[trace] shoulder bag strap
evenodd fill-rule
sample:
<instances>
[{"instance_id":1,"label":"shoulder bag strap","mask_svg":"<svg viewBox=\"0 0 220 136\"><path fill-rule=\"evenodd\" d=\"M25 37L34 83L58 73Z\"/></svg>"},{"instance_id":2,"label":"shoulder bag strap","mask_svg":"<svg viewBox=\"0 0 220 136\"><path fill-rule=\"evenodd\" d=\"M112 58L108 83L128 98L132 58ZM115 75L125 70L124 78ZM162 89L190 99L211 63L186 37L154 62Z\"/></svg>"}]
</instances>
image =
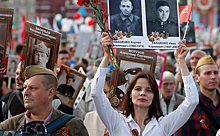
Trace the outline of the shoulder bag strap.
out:
<instances>
[{"instance_id":1,"label":"shoulder bag strap","mask_svg":"<svg viewBox=\"0 0 220 136\"><path fill-rule=\"evenodd\" d=\"M7 101L7 104L4 117L6 119L8 119L8 111L12 101L16 93L14 90L10 95Z\"/></svg>"},{"instance_id":2,"label":"shoulder bag strap","mask_svg":"<svg viewBox=\"0 0 220 136\"><path fill-rule=\"evenodd\" d=\"M219 130L220 129L220 125L219 124L213 116L208 110L205 106L201 100L200 98L199 100L199 105L203 111L207 116L211 123L215 128L217 130Z\"/></svg>"},{"instance_id":3,"label":"shoulder bag strap","mask_svg":"<svg viewBox=\"0 0 220 136\"><path fill-rule=\"evenodd\" d=\"M74 116L69 114L64 114L66 115L63 115L58 118L46 126L48 133L51 133L63 126L63 125L71 119L75 117Z\"/></svg>"}]
</instances>

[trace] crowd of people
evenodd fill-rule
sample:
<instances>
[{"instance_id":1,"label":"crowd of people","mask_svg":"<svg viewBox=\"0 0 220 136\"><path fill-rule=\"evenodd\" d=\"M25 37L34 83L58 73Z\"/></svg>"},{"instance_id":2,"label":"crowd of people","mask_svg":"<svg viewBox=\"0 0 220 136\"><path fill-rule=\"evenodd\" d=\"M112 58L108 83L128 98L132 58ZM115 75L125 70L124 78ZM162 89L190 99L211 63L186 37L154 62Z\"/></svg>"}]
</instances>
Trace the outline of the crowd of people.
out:
<instances>
[{"instance_id":1,"label":"crowd of people","mask_svg":"<svg viewBox=\"0 0 220 136\"><path fill-rule=\"evenodd\" d=\"M51 135L58 135L62 132L68 135L84 136L89 135L93 136L110 135L114 136L129 135L137 136L142 135L175 135L179 136L192 135L216 135L219 128L220 119L219 118L220 112L219 101L220 103L219 90L219 59L218 52L215 52L216 56L207 55L206 52L199 50L192 51L188 62L185 58L189 51L185 44L186 40L180 40L178 49L174 53L174 59L171 61L169 54L167 54L167 64L161 80L161 87L159 88L154 74L142 70L123 68L123 71L126 77L131 77L128 82L126 88L120 88L123 93L123 97L116 93L116 97L123 101L121 108L115 107L110 103L110 85L111 73L109 74L109 65L112 65L110 58L110 53L108 46L114 46L112 41L107 33L103 33L100 41L104 50L104 56L94 61L92 69L89 62L85 57L81 61L77 58L74 58L72 50L67 47L61 47L58 56L56 68L59 69L62 64L70 66L71 61L74 61L72 68L78 70L81 66L91 80L86 92L76 109L66 106L56 95L56 91L66 91L58 87L58 79L54 72L48 68L37 65L28 66L22 74L21 69L21 62L17 65L15 81L15 89L8 87L3 75L1 78L1 96L0 105L1 109L0 116L0 130L8 130L21 131L21 126L32 121L44 121L44 125L46 126L66 113L75 116L55 131L51 132ZM176 72L173 62L174 60L178 66L178 71ZM18 53L23 47L17 46ZM70 80L68 76L66 82Z\"/></svg>"}]
</instances>

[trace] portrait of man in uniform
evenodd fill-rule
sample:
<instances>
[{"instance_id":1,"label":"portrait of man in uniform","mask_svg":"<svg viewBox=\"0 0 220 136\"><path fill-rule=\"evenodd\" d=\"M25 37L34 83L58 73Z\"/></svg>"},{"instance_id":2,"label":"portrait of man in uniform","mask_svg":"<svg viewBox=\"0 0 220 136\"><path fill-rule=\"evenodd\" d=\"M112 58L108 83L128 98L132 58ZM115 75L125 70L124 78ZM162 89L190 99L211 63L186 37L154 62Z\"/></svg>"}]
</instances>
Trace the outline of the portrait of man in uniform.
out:
<instances>
[{"instance_id":1,"label":"portrait of man in uniform","mask_svg":"<svg viewBox=\"0 0 220 136\"><path fill-rule=\"evenodd\" d=\"M150 71L150 67L152 67L148 64L147 64L136 62L131 61L127 60L121 60L120 62L120 66L119 71L117 84L116 93L117 97L121 100L123 99L123 97L126 93L127 88L129 84L133 78L138 72L145 71Z\"/></svg>"},{"instance_id":2,"label":"portrait of man in uniform","mask_svg":"<svg viewBox=\"0 0 220 136\"><path fill-rule=\"evenodd\" d=\"M188 25L187 27L187 22L184 22L180 23L180 37L182 40L185 32L186 29L186 36L185 34L186 44L189 44L196 43L195 38L195 33L194 22L193 21L189 21Z\"/></svg>"},{"instance_id":3,"label":"portrait of man in uniform","mask_svg":"<svg viewBox=\"0 0 220 136\"><path fill-rule=\"evenodd\" d=\"M147 35L153 34L151 33L154 32L159 32L159 34L162 34L168 37L179 37L178 23L177 8L177 4L176 0L169 0L165 1L165 0L154 1L150 0L151 1L146 1L146 7L147 11L146 15L147 21ZM154 8L154 10L151 9ZM149 10L150 9L152 10Z\"/></svg>"},{"instance_id":4,"label":"portrait of man in uniform","mask_svg":"<svg viewBox=\"0 0 220 136\"><path fill-rule=\"evenodd\" d=\"M26 51L27 59L25 57L26 61L26 66L32 65L36 65L44 67L51 69L53 69L53 64L55 60L53 57L54 53L54 49L55 49L54 45L51 44L34 38L30 37L29 38L29 39Z\"/></svg>"},{"instance_id":5,"label":"portrait of man in uniform","mask_svg":"<svg viewBox=\"0 0 220 136\"><path fill-rule=\"evenodd\" d=\"M143 35L142 31L141 10L141 1L139 0L131 1L133 0L109 0L110 16L110 27L111 33L114 33L116 29L116 31L122 31L122 33L127 32L128 34L132 33L132 36L141 36ZM118 4L120 6L115 6ZM134 10L136 10L138 11L134 12ZM135 3L135 7L134 5ZM138 10L136 9L140 9Z\"/></svg>"}]
</instances>

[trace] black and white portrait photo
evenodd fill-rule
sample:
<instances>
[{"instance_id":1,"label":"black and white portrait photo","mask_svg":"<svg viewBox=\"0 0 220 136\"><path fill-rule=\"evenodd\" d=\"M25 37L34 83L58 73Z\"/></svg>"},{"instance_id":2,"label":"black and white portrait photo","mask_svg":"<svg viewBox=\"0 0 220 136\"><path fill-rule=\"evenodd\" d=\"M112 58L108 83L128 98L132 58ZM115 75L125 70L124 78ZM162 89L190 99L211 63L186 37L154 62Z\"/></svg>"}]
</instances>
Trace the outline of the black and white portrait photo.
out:
<instances>
[{"instance_id":1,"label":"black and white portrait photo","mask_svg":"<svg viewBox=\"0 0 220 136\"><path fill-rule=\"evenodd\" d=\"M53 61L54 46L50 44L34 38L30 37L29 40L28 45L28 49L27 49L28 51L26 55L29 56L27 60L26 59L27 63L27 66L32 65L36 65L44 67L51 69L52 69Z\"/></svg>"},{"instance_id":2,"label":"black and white portrait photo","mask_svg":"<svg viewBox=\"0 0 220 136\"><path fill-rule=\"evenodd\" d=\"M143 36L142 27L142 21L141 4L141 0L109 0L109 5L110 23L110 27L111 33L115 33L115 31L122 31L122 33L127 33L132 35L130 36Z\"/></svg>"},{"instance_id":3,"label":"black and white portrait photo","mask_svg":"<svg viewBox=\"0 0 220 136\"><path fill-rule=\"evenodd\" d=\"M97 44L92 44L90 47L89 59L92 60L97 60L95 59L99 58L99 54L101 49L101 45Z\"/></svg>"},{"instance_id":4,"label":"black and white portrait photo","mask_svg":"<svg viewBox=\"0 0 220 136\"><path fill-rule=\"evenodd\" d=\"M177 2L176 0L149 0L145 1L146 6L146 10L147 28L147 35L153 34L151 33L153 32L157 32L165 38L166 37L179 37L178 21Z\"/></svg>"},{"instance_id":5,"label":"black and white portrait photo","mask_svg":"<svg viewBox=\"0 0 220 136\"><path fill-rule=\"evenodd\" d=\"M1 36L0 41L0 63L2 63L2 59L5 57L5 53L4 53L6 50L6 46L5 45L7 44L5 44L7 40L6 38L7 36L7 23L5 23L1 22L0 25L0 31L1 29L0 34L0 38Z\"/></svg>"},{"instance_id":6,"label":"black and white portrait photo","mask_svg":"<svg viewBox=\"0 0 220 136\"><path fill-rule=\"evenodd\" d=\"M180 23L180 36L182 40L185 32L186 29L186 34L184 39L186 39L186 44L189 44L196 43L195 38L195 33L194 22L193 21L189 21L188 25L187 27L187 22L184 22Z\"/></svg>"},{"instance_id":7,"label":"black and white portrait photo","mask_svg":"<svg viewBox=\"0 0 220 136\"><path fill-rule=\"evenodd\" d=\"M58 82L57 95L63 103L71 107L72 107L79 92L86 78L87 77L83 74L79 72L64 65L62 65L60 69L60 70L57 75L58 79Z\"/></svg>"},{"instance_id":8,"label":"black and white portrait photo","mask_svg":"<svg viewBox=\"0 0 220 136\"><path fill-rule=\"evenodd\" d=\"M12 76L16 76L16 72L17 66L19 62L19 59L21 59L17 56L9 56L7 68L7 75Z\"/></svg>"},{"instance_id":9,"label":"black and white portrait photo","mask_svg":"<svg viewBox=\"0 0 220 136\"><path fill-rule=\"evenodd\" d=\"M122 100L124 95L126 94L126 91L129 84L133 78L138 72L145 71L150 71L151 66L152 65L148 64L137 62L126 60L121 60L119 65L119 69L117 85L116 92L117 97Z\"/></svg>"}]
</instances>

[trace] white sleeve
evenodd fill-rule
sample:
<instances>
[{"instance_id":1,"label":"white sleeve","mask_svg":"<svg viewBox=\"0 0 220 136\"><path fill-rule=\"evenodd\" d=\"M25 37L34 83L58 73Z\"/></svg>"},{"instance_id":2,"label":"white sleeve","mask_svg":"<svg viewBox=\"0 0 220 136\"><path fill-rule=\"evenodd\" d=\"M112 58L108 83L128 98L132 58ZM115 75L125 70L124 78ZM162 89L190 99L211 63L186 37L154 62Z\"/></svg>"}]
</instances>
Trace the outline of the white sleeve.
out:
<instances>
[{"instance_id":1,"label":"white sleeve","mask_svg":"<svg viewBox=\"0 0 220 136\"><path fill-rule=\"evenodd\" d=\"M187 76L182 76L184 84L184 89L186 93L186 95L185 100L181 103L177 109L164 117L159 119L159 122L164 131L166 135L171 135L176 132L179 128L185 124L195 109L197 105L199 102L199 98L197 89L193 79L191 75Z\"/></svg>"},{"instance_id":2,"label":"white sleeve","mask_svg":"<svg viewBox=\"0 0 220 136\"><path fill-rule=\"evenodd\" d=\"M92 92L91 96L92 95L96 108L98 114L103 123L106 127L110 133L110 134L115 131L116 131L118 127L123 120L122 116L116 111L113 109L108 99L104 93L103 89L104 87L105 80L107 68L103 68L99 67L95 75L91 85Z\"/></svg>"}]
</instances>

